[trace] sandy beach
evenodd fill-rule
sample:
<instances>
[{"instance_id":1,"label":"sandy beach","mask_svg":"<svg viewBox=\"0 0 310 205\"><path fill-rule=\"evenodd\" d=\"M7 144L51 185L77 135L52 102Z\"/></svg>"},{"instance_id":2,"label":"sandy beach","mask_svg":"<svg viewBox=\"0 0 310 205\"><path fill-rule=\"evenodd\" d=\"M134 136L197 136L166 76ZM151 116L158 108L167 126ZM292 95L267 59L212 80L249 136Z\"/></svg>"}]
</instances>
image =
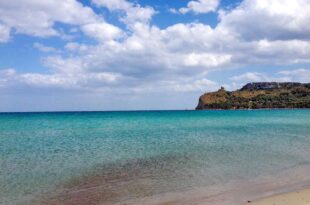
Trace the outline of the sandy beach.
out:
<instances>
[{"instance_id":1,"label":"sandy beach","mask_svg":"<svg viewBox=\"0 0 310 205\"><path fill-rule=\"evenodd\" d=\"M68 185L65 191L53 197L48 197L36 204L48 204L52 205L56 204L69 205L97 204L104 205L196 205L246 205L250 204L259 205L310 205L310 177L308 174L310 169L309 165L304 165L299 167L290 169L274 175L259 177L255 179L244 181L235 181L224 185L207 187L196 187L188 190L171 192L165 192L158 194L146 193L147 187L151 185L149 181L140 179L130 180L126 177L121 179L118 175L113 175L113 181L118 180L120 184L115 187L115 183L111 188L109 184L109 179L96 176Z\"/></svg>"},{"instance_id":2,"label":"sandy beach","mask_svg":"<svg viewBox=\"0 0 310 205\"><path fill-rule=\"evenodd\" d=\"M295 191L272 195L270 196L259 198L252 192L257 189L254 187L247 190L232 190L224 193L218 194L208 195L202 190L194 190L182 193L164 194L160 196L141 199L137 201L138 200L129 201L118 203L112 203L110 204L125 205L123 204L132 205L196 205L310 205L310 188ZM273 190L275 193L280 191L278 190ZM258 198L252 201L251 198ZM104 205L107 203L103 203L100 205Z\"/></svg>"},{"instance_id":3,"label":"sandy beach","mask_svg":"<svg viewBox=\"0 0 310 205\"><path fill-rule=\"evenodd\" d=\"M304 190L300 190L286 193L278 194L271 196L259 199L253 201L249 200L244 202L245 197L235 196L232 194L235 192L227 193L223 196L222 194L205 197L201 195L199 197L199 191L180 194L175 194L174 198L170 198L171 196L167 195L163 195L159 198L155 199L145 198L144 200L136 201L131 201L119 203L110 203L116 205L147 205L206 205L265 205L310 205L310 189L306 189ZM106 203L102 203L101 205L106 205Z\"/></svg>"},{"instance_id":4,"label":"sandy beach","mask_svg":"<svg viewBox=\"0 0 310 205\"><path fill-rule=\"evenodd\" d=\"M298 191L282 194L269 197L253 202L254 203L250 202L247 204L258 205L309 205L310 203L310 189L308 189L304 190Z\"/></svg>"},{"instance_id":5,"label":"sandy beach","mask_svg":"<svg viewBox=\"0 0 310 205\"><path fill-rule=\"evenodd\" d=\"M116 167L110 166L81 178L75 178L68 183L58 188L53 192L47 193L28 204L43 205L83 205L87 204L100 205L310 205L310 166L307 162L296 167L291 167L273 174L259 176L255 178L244 180L233 180L224 184L219 184L205 187L205 186L200 187L198 186L187 189L171 191L165 190L161 187L162 192L156 192L156 182L148 177L155 174L164 174L157 169L165 165L161 164L150 169L149 165L154 163L141 161L138 163L128 164L123 167ZM168 162L167 158L158 160ZM177 159L171 158L170 162ZM145 167L146 163L149 166Z\"/></svg>"}]
</instances>

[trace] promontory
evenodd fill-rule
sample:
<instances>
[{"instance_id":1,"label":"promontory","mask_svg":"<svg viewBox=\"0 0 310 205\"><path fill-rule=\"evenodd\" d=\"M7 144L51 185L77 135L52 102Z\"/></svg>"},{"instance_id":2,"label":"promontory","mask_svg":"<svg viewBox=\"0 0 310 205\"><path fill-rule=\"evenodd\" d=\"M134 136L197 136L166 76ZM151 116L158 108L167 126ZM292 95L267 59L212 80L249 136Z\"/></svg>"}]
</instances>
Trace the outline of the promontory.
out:
<instances>
[{"instance_id":1,"label":"promontory","mask_svg":"<svg viewBox=\"0 0 310 205\"><path fill-rule=\"evenodd\" d=\"M196 110L211 109L260 109L293 108L310 108L310 83L282 82L281 83L275 82L256 82L254 83L249 83L245 85L240 89L235 91L227 91L222 87L218 91L206 93L200 96L198 106L197 104Z\"/></svg>"}]
</instances>

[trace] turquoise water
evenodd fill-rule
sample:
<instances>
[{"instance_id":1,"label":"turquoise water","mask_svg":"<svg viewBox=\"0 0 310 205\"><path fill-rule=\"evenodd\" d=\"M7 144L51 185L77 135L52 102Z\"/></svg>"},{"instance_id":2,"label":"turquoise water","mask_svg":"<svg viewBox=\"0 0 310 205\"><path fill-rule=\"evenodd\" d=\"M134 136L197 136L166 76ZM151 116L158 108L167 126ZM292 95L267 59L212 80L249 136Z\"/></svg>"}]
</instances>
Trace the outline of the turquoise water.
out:
<instances>
[{"instance_id":1,"label":"turquoise water","mask_svg":"<svg viewBox=\"0 0 310 205\"><path fill-rule=\"evenodd\" d=\"M57 113L30 113L0 114L0 204L24 204L32 199L54 190L73 179L99 172L105 168L123 166L127 164L140 162L137 169L153 169L146 176L153 180L152 193L182 189L189 189L195 186L208 186L226 183L232 180L245 179L261 175L268 174L292 167L310 163L310 110L260 110L256 111L161 111L139 112L79 112Z\"/></svg>"}]
</instances>

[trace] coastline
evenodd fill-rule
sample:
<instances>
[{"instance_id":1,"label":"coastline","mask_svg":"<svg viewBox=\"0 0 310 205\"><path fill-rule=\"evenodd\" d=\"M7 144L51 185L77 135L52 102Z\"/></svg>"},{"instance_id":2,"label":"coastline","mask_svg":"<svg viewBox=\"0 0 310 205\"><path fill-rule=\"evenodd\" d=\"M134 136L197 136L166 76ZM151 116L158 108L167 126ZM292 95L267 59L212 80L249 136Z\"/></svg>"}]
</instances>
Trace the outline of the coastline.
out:
<instances>
[{"instance_id":1,"label":"coastline","mask_svg":"<svg viewBox=\"0 0 310 205\"><path fill-rule=\"evenodd\" d=\"M99 205L146 205L144 204L153 205L252 205L310 205L310 181L304 183L296 183L275 187L278 185L264 183L257 186L249 184L245 186L241 185L236 189L231 189L221 193L217 193L216 189L212 190L206 190L203 188L199 188L184 192L168 193L161 194L161 195L126 201L124 202L108 204L104 202Z\"/></svg>"},{"instance_id":2,"label":"coastline","mask_svg":"<svg viewBox=\"0 0 310 205\"><path fill-rule=\"evenodd\" d=\"M225 110L229 111L234 110L246 110L244 111L249 110L259 110L257 111L262 110L309 110L310 108L307 107L303 108L293 107L291 108L229 108L225 109L215 108L198 109L196 108L192 110L183 110L186 111L206 111L210 110L208 111L214 110L218 111Z\"/></svg>"},{"instance_id":3,"label":"coastline","mask_svg":"<svg viewBox=\"0 0 310 205\"><path fill-rule=\"evenodd\" d=\"M68 202L63 203L63 201L55 198L51 200L35 203L36 205L47 204L53 205L56 204L68 205L89 203L93 204L104 205L170 205L252 205L310 205L310 186L288 185L290 186L271 190L261 187L243 187L242 190L232 190L222 193L212 193L206 194L204 189L194 189L189 191L169 193L164 193L148 197L133 199L122 201L108 201L98 202L96 198L96 193L95 193L87 199L79 198L78 197ZM258 190L262 191L259 195L253 193ZM260 190L262 188L267 190ZM284 191L289 190L291 191Z\"/></svg>"},{"instance_id":4,"label":"coastline","mask_svg":"<svg viewBox=\"0 0 310 205\"><path fill-rule=\"evenodd\" d=\"M194 198L189 200L185 198L180 194L178 199L165 199L165 196L162 196L162 199L157 201L150 199L146 199L138 201L140 202L135 201L122 203L115 203L109 204L103 203L99 205L124 205L122 204L131 205L146 205L144 204L153 205L179 205L177 204L186 205L310 205L310 188L306 188L308 189L303 189L290 192L284 192L279 194L275 194L270 196L261 198L253 201L249 200L245 202L235 202L232 196L230 200L231 201L227 201L221 200L226 197L222 195L215 195L210 197L206 197L206 198L202 196ZM187 194L195 194L189 192Z\"/></svg>"},{"instance_id":5,"label":"coastline","mask_svg":"<svg viewBox=\"0 0 310 205\"><path fill-rule=\"evenodd\" d=\"M68 111L57 111L59 110L51 111L16 111L12 112L8 111L4 112L0 111L0 115L19 114L54 114L69 113L67 114L74 113L109 113L122 112L126 113L139 112L171 112L190 111L188 112L195 111L213 111L211 110L218 111L239 111L237 110L245 111L249 110L249 111L253 110L257 111L262 110L310 110L310 108L267 108L243 109L237 108L239 109L178 109L172 110L174 109L159 110L153 109L155 110L90 110L74 111L76 110Z\"/></svg>"},{"instance_id":6,"label":"coastline","mask_svg":"<svg viewBox=\"0 0 310 205\"><path fill-rule=\"evenodd\" d=\"M72 185L67 185L65 191L51 197L46 195L39 203L33 203L40 205L52 205L56 204L69 205L95 204L106 205L179 205L246 205L250 204L259 205L310 205L310 198L305 196L309 195L310 185L310 176L306 173L310 173L310 164L305 164L296 167L292 167L278 173L266 176L261 176L249 180L239 181L237 180L226 184L222 184L208 187L193 187L188 190L178 190L169 192L163 191L162 193L150 194L144 188L151 184L146 180L132 180L117 178L112 179L120 181L121 185L114 186L106 189L107 184L103 183L109 181L106 179L102 180L99 176L93 176L85 179Z\"/></svg>"},{"instance_id":7,"label":"coastline","mask_svg":"<svg viewBox=\"0 0 310 205\"><path fill-rule=\"evenodd\" d=\"M303 190L297 190L293 192L285 193L273 196L258 200L250 204L255 205L279 205L277 204L284 205L309 205L310 203L310 189L305 189Z\"/></svg>"}]
</instances>

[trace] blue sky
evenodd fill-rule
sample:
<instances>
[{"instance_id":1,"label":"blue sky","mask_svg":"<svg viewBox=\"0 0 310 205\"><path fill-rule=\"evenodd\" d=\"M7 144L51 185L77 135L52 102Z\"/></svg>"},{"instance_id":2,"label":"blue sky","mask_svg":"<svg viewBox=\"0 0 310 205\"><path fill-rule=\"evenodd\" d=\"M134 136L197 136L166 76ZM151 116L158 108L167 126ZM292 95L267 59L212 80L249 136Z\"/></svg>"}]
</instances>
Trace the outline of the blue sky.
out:
<instances>
[{"instance_id":1,"label":"blue sky","mask_svg":"<svg viewBox=\"0 0 310 205\"><path fill-rule=\"evenodd\" d=\"M0 1L0 111L45 111L68 110L140 110L163 109L190 109L196 106L199 95L205 92L217 90L221 86L225 86L229 91L239 88L245 83L259 81L290 81L309 82L310 76L310 6L307 0L174 0L85 0L81 1L73 0L22 0Z\"/></svg>"}]
</instances>

